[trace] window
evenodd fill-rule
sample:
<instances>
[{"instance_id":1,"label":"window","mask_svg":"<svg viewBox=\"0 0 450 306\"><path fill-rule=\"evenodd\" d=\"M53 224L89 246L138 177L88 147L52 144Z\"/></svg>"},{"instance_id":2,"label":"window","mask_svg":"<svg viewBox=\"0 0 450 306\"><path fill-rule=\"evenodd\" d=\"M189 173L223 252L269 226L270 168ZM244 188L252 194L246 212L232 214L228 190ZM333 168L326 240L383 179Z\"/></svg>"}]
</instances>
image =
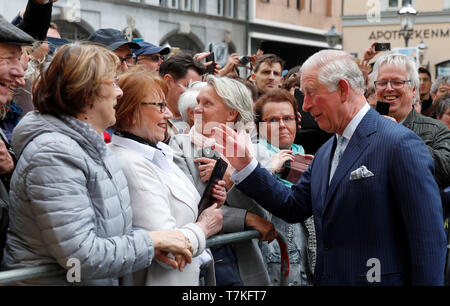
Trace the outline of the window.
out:
<instances>
[{"instance_id":1,"label":"window","mask_svg":"<svg viewBox=\"0 0 450 306\"><path fill-rule=\"evenodd\" d=\"M234 18L234 0L225 0L224 6L225 4L224 13L225 11L225 16Z\"/></svg>"},{"instance_id":2,"label":"window","mask_svg":"<svg viewBox=\"0 0 450 306\"><path fill-rule=\"evenodd\" d=\"M305 9L305 0L298 0L296 1L297 3L297 8L298 10L302 10Z\"/></svg>"},{"instance_id":3,"label":"window","mask_svg":"<svg viewBox=\"0 0 450 306\"><path fill-rule=\"evenodd\" d=\"M218 0L217 4L218 4L217 14L221 16L232 17L233 19L234 15L234 0Z\"/></svg>"},{"instance_id":4,"label":"window","mask_svg":"<svg viewBox=\"0 0 450 306\"><path fill-rule=\"evenodd\" d=\"M408 4L409 3L413 6L415 6L415 1L407 0L388 0L387 2L387 6L388 10L400 10L402 7L403 6Z\"/></svg>"},{"instance_id":5,"label":"window","mask_svg":"<svg viewBox=\"0 0 450 306\"><path fill-rule=\"evenodd\" d=\"M400 4L401 0L388 0L388 8L391 9L399 9L401 8Z\"/></svg>"},{"instance_id":6,"label":"window","mask_svg":"<svg viewBox=\"0 0 450 306\"><path fill-rule=\"evenodd\" d=\"M326 16L331 17L332 15L332 0L327 0L326 7Z\"/></svg>"},{"instance_id":7,"label":"window","mask_svg":"<svg viewBox=\"0 0 450 306\"><path fill-rule=\"evenodd\" d=\"M168 0L169 6L167 7L174 8L179 8L179 0Z\"/></svg>"},{"instance_id":8,"label":"window","mask_svg":"<svg viewBox=\"0 0 450 306\"><path fill-rule=\"evenodd\" d=\"M182 0L182 9L188 11L190 11L192 8L192 0Z\"/></svg>"},{"instance_id":9,"label":"window","mask_svg":"<svg viewBox=\"0 0 450 306\"><path fill-rule=\"evenodd\" d=\"M217 3L218 7L217 8L217 14L219 15L223 15L224 9L224 0L218 0Z\"/></svg>"}]
</instances>

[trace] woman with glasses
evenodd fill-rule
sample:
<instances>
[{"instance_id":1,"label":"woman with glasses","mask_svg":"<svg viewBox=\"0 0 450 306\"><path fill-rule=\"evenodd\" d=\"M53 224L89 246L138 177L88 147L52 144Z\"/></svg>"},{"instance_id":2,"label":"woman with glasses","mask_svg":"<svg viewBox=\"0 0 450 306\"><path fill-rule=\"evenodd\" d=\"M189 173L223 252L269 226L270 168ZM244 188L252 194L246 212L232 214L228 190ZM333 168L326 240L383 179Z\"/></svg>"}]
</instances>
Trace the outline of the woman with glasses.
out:
<instances>
[{"instance_id":1,"label":"woman with glasses","mask_svg":"<svg viewBox=\"0 0 450 306\"><path fill-rule=\"evenodd\" d=\"M287 162L293 162L296 155L305 153L303 147L294 143L298 127L297 113L298 107L296 99L285 89L276 89L260 97L256 102L254 107L259 135L259 145L268 150L272 162L267 168L273 173L280 183L290 187L296 183L288 180L289 176L283 171L290 170L285 168ZM277 231L287 239L286 243L289 251L290 271L287 283L292 286L312 285L312 269L315 258L315 231L312 217L303 223L291 224L277 217L272 215L271 219ZM281 256L279 244L275 242L261 244L262 251L265 258L273 285L280 285L280 272ZM307 156L312 159L311 155Z\"/></svg>"},{"instance_id":2,"label":"woman with glasses","mask_svg":"<svg viewBox=\"0 0 450 306\"><path fill-rule=\"evenodd\" d=\"M192 181L200 194L202 194L210 177L216 161L219 156L211 147L214 143L212 128L227 123L246 136L250 142L250 135L246 130L254 127L252 103L249 91L244 84L236 80L225 77L217 77L210 75L207 79L207 84L200 92L197 97L198 104L194 111L194 119L195 123L188 134L178 134L171 137L170 145L174 151L174 161ZM258 240L254 239L232 244L228 244L212 249L215 262L215 273L218 286L246 285L250 286L269 285L269 279L258 244ZM223 232L236 232L253 229L261 233L261 240L273 240L276 235L272 224L264 219L268 217L266 211L255 202L233 187L233 182L229 179L233 171L229 165L224 179L227 183L227 205L222 206L224 216L223 223Z\"/></svg>"},{"instance_id":3,"label":"woman with glasses","mask_svg":"<svg viewBox=\"0 0 450 306\"><path fill-rule=\"evenodd\" d=\"M133 211L133 226L145 229L149 231L159 230L178 229L183 233L193 246L193 261L181 271L172 268L161 262L154 264L148 269L141 270L125 280L125 284L158 286L165 285L194 286L199 285L200 268L205 267L206 272L213 258L205 249L206 239L220 230L222 226L222 213L218 207L223 204L226 198L225 182L221 181L213 187L213 196L218 201L199 215L197 206L200 200L200 195L187 177L173 162L173 154L171 149L163 142L167 128L167 121L172 115L165 100L167 93L167 85L158 75L150 73L146 69L135 67L120 76L119 86L125 92L116 105L116 131L112 138L111 148L118 158L124 170L130 191L131 203ZM209 284L214 284L213 278Z\"/></svg>"},{"instance_id":4,"label":"woman with glasses","mask_svg":"<svg viewBox=\"0 0 450 306\"><path fill-rule=\"evenodd\" d=\"M4 268L9 269L38 266L46 264L58 264L64 269L74 268L74 273L42 278L26 281L30 284L51 285L63 285L72 282L83 285L118 285L118 277L149 267L154 257L182 270L185 261L191 261L192 245L181 231L167 230L150 232L144 229L133 229L129 190L125 177L116 158L103 141L102 132L115 123L115 105L122 94L114 79L119 61L116 55L103 47L76 43L63 46L56 53L48 68L43 71L33 89L33 98L37 111L29 112L14 130L13 147L18 161L11 183L10 225L4 259ZM167 256L168 251L177 255L176 260Z\"/></svg>"}]
</instances>

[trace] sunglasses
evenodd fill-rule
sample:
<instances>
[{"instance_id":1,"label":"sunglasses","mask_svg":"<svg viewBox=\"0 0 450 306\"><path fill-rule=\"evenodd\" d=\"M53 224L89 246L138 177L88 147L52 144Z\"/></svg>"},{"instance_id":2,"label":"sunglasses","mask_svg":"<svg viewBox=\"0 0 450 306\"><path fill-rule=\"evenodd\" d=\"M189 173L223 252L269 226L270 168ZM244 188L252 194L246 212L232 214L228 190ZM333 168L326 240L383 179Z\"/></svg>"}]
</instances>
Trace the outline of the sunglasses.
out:
<instances>
[{"instance_id":1,"label":"sunglasses","mask_svg":"<svg viewBox=\"0 0 450 306\"><path fill-rule=\"evenodd\" d=\"M141 60L150 60L154 62L158 62L161 58L162 61L164 61L164 57L160 55L156 54L150 54L152 55L148 55L138 56L136 59L136 63Z\"/></svg>"}]
</instances>

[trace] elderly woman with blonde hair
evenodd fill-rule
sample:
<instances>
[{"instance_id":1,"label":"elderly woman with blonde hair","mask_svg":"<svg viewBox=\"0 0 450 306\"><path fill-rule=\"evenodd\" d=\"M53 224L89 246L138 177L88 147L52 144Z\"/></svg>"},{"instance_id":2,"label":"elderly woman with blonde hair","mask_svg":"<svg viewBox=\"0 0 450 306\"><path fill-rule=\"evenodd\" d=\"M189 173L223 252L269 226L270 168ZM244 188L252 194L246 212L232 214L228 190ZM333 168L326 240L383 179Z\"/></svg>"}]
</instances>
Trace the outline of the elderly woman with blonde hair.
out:
<instances>
[{"instance_id":1,"label":"elderly woman with blonde hair","mask_svg":"<svg viewBox=\"0 0 450 306\"><path fill-rule=\"evenodd\" d=\"M103 47L76 43L63 46L56 53L48 68L43 71L34 88L33 97L37 110L27 114L15 129L13 135L13 148L18 158L17 166L12 176L11 189L10 224L4 258L4 268L9 269L38 266L45 264L58 264L65 269L72 267L71 262L79 262L81 285L118 285L118 277L149 267L155 257L181 270L184 264L191 261L192 246L189 240L178 230L151 231L132 228L132 213L127 182L118 161L104 142L102 134L104 130L115 123L114 105L123 94L117 83L116 76L119 59L115 54ZM70 281L63 275L35 279L27 282L32 284L61 285ZM176 255L176 260L166 255L170 252Z\"/></svg>"},{"instance_id":2,"label":"elderly woman with blonde hair","mask_svg":"<svg viewBox=\"0 0 450 306\"><path fill-rule=\"evenodd\" d=\"M218 201L199 215L198 206L200 196L193 184L174 163L172 149L163 143L168 121L173 115L167 106L166 98L168 87L162 78L139 67L133 67L120 76L119 84L124 93L116 105L116 130L111 141L111 148L119 160L128 182L133 212L133 225L151 231L158 230L179 229L189 240L193 246L194 250L192 263L186 266L182 272L168 267L163 263L153 265L149 268L134 273L133 278L126 278L125 284L142 285L176 285L192 286L199 285L200 269L204 268L206 272L211 271L212 256L205 250L207 238L219 231L222 226L222 212L218 207L223 204L226 198L225 182L221 181L213 187L213 196ZM214 285L214 277L207 279L208 284Z\"/></svg>"}]
</instances>

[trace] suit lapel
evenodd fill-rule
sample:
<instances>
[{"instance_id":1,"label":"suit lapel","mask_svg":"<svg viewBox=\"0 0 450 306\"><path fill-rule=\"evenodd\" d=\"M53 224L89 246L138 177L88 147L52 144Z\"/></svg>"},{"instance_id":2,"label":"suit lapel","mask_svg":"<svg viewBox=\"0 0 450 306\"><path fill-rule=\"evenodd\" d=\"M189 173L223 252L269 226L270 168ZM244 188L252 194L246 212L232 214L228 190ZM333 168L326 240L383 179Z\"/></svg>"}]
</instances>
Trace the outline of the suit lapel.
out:
<instances>
[{"instance_id":1,"label":"suit lapel","mask_svg":"<svg viewBox=\"0 0 450 306\"><path fill-rule=\"evenodd\" d=\"M325 201L329 186L328 181L329 183L329 176L331 164L331 160L336 144L336 138L333 134L332 138L324 145L324 152L320 156L320 160L317 160L317 170L315 170L315 173L325 173L325 175L319 175L319 182L318 188L319 192L318 197L321 201L317 201L321 204L320 210L323 215L325 208Z\"/></svg>"},{"instance_id":2,"label":"suit lapel","mask_svg":"<svg viewBox=\"0 0 450 306\"><path fill-rule=\"evenodd\" d=\"M339 184L345 184L345 180L349 180L351 167L357 162L370 143L368 137L371 134L376 131L377 115L379 115L371 108L359 124L351 138L337 167L334 175L330 183L324 204L324 213L327 208ZM332 159L331 154L334 152L330 152L330 160ZM329 177L329 165L328 172L327 178Z\"/></svg>"}]
</instances>

